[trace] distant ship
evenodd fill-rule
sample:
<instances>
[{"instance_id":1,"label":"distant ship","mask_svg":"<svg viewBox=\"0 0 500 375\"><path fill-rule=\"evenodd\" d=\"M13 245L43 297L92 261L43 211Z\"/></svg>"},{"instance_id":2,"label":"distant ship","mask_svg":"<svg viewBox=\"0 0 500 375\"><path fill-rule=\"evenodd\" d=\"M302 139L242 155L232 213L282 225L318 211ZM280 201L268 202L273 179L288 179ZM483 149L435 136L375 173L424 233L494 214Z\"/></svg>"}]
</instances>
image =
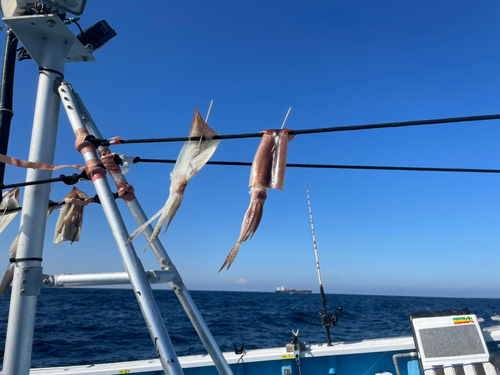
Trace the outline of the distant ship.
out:
<instances>
[{"instance_id":1,"label":"distant ship","mask_svg":"<svg viewBox=\"0 0 500 375\"><path fill-rule=\"evenodd\" d=\"M278 287L275 292L277 293L294 294L309 294L313 291L312 290L302 289L299 290L295 289L287 289L283 287L285 286L280 286L282 287Z\"/></svg>"}]
</instances>

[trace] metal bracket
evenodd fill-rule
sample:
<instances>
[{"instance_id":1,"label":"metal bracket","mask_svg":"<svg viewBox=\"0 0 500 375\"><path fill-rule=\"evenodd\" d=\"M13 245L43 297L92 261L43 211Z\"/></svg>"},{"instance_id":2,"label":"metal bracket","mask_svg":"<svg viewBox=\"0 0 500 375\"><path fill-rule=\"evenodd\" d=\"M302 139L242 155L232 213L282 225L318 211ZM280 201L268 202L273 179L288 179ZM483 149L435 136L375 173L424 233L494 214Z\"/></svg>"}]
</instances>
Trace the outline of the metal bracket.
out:
<instances>
[{"instance_id":1,"label":"metal bracket","mask_svg":"<svg viewBox=\"0 0 500 375\"><path fill-rule=\"evenodd\" d=\"M58 96L59 94L58 89L60 85L64 82L64 80L63 78L58 76L54 79L53 86L54 91Z\"/></svg>"},{"instance_id":2,"label":"metal bracket","mask_svg":"<svg viewBox=\"0 0 500 375\"><path fill-rule=\"evenodd\" d=\"M4 18L3 20L14 32L35 62L39 66L43 65L45 51L44 46L47 40L51 40L58 41L65 50L65 62L87 62L96 61L93 56L82 44L75 36L58 16L50 14L48 15L39 15L16 17Z\"/></svg>"},{"instance_id":3,"label":"metal bracket","mask_svg":"<svg viewBox=\"0 0 500 375\"><path fill-rule=\"evenodd\" d=\"M22 297L31 296L38 296L40 293L40 287L42 280L42 266L27 266L22 268L22 273L21 288L19 292Z\"/></svg>"}]
</instances>

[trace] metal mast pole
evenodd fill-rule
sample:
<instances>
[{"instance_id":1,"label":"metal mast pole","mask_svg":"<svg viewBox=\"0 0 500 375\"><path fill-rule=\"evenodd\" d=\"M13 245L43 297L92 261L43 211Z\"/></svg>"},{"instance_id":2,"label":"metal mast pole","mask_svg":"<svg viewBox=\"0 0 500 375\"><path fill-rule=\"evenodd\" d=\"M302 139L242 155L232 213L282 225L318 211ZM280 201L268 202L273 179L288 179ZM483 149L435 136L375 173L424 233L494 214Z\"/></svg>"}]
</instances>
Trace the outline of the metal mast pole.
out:
<instances>
[{"instance_id":1,"label":"metal mast pole","mask_svg":"<svg viewBox=\"0 0 500 375\"><path fill-rule=\"evenodd\" d=\"M176 374L183 374L182 370L159 310L155 302L150 284L147 280L144 270L132 244L126 245L129 235L114 198L104 171L92 175L92 180L99 197L104 212L128 274L137 299L165 374L169 375ZM65 110L74 132L77 137L88 134L72 89L68 83L63 82L58 88ZM90 144L82 147L80 151L89 167L100 161L95 147Z\"/></svg>"},{"instance_id":2,"label":"metal mast pole","mask_svg":"<svg viewBox=\"0 0 500 375\"><path fill-rule=\"evenodd\" d=\"M3 371L3 375L14 375L29 374L31 358L37 301L40 290L41 267L47 210L49 200L50 184L27 186L24 191L23 206L10 304ZM40 71L30 150L29 160L42 163L53 164L58 124L60 100L53 87L54 80L63 74L66 56L72 46L60 39L48 37L40 41L41 55L41 65L46 69ZM28 169L26 177L27 182L52 178L52 171Z\"/></svg>"},{"instance_id":3,"label":"metal mast pole","mask_svg":"<svg viewBox=\"0 0 500 375\"><path fill-rule=\"evenodd\" d=\"M50 184L26 186L24 193L23 205L11 295L2 375L29 375L30 369L37 301L41 286L43 249L50 190ZM95 60L63 23L59 17L54 15L32 15L20 17L3 18L4 22L10 27L38 66L40 71L29 156L29 161L50 164L54 162L60 103L60 97L54 90L54 82L63 76L66 61L82 62ZM53 171L28 169L25 181L50 179Z\"/></svg>"},{"instance_id":4,"label":"metal mast pole","mask_svg":"<svg viewBox=\"0 0 500 375\"><path fill-rule=\"evenodd\" d=\"M323 308L323 316L327 316L326 303L324 291L322 283L317 247L314 228L313 221L312 212L309 194L308 185L306 185L307 189L307 193L309 209L311 225L316 261L320 290L321 300ZM327 339L327 346L331 346L330 330L329 326L325 326L326 335Z\"/></svg>"}]
</instances>

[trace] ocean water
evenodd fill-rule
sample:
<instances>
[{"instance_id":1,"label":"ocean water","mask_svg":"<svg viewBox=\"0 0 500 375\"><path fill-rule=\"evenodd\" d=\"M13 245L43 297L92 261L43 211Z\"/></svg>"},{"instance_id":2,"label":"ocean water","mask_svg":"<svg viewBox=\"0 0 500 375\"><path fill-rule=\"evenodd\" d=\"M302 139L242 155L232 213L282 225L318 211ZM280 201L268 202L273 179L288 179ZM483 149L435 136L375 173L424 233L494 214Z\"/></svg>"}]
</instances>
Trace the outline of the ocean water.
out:
<instances>
[{"instance_id":1,"label":"ocean water","mask_svg":"<svg viewBox=\"0 0 500 375\"><path fill-rule=\"evenodd\" d=\"M155 358L155 352L144 321L132 290L118 289L76 289L43 289L39 298L32 359L32 367L42 367L113 362ZM293 329L303 331L311 323L299 340L309 343L326 342L324 330L316 313L321 307L320 294L300 295L290 295L273 293L192 291L191 295L222 351L231 351L234 344L245 343L245 349L266 348L286 345L290 340ZM331 329L332 341L346 341L382 337L411 336L408 313L414 311L430 311L466 308L486 320L485 326L496 324L489 319L500 312L500 299L451 298L345 295L328 294L326 298L328 311L332 314L339 305L345 310L337 315L339 320L337 325ZM155 289L154 294L178 355L207 354L205 350L173 291ZM1 347L4 348L9 306L9 294L0 304L0 327Z\"/></svg>"}]
</instances>

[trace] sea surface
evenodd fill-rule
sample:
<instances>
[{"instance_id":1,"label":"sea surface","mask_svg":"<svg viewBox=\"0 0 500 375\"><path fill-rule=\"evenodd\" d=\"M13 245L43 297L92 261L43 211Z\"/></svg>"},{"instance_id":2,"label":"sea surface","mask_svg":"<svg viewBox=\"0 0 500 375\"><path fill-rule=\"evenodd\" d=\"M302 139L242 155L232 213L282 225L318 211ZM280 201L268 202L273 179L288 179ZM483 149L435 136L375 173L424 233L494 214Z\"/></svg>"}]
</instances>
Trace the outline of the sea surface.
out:
<instances>
[{"instance_id":1,"label":"sea surface","mask_svg":"<svg viewBox=\"0 0 500 375\"><path fill-rule=\"evenodd\" d=\"M32 359L32 367L45 367L102 363L156 358L153 345L133 292L127 289L43 289L39 298ZM300 342L313 343L326 342L325 331L316 312L322 308L319 294L301 295L249 292L192 291L191 295L222 351L232 351L234 345L245 344L245 349L266 348L286 345L291 340L292 330L304 331L300 338ZM500 299L452 298L346 295L327 294L326 299L329 314L341 305L344 312L334 314L338 317L338 324L331 329L333 342L385 337L411 336L411 331L408 318L409 311L432 311L465 308L486 320L484 326L496 324L489 317L500 313ZM154 295L164 318L169 333L178 355L207 354L203 346L173 291L167 290L155 290ZM9 306L9 294L0 303L0 326L1 348L4 348Z\"/></svg>"}]
</instances>

